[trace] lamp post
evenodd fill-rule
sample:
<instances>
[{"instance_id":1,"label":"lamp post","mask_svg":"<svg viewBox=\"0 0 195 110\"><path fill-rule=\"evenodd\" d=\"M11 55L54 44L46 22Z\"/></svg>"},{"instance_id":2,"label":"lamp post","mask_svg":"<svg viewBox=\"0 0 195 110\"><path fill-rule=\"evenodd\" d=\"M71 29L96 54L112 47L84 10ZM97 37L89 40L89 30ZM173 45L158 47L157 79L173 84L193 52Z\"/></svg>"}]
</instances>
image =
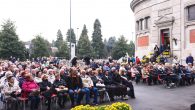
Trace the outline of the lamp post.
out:
<instances>
[{"instance_id":1,"label":"lamp post","mask_svg":"<svg viewBox=\"0 0 195 110\"><path fill-rule=\"evenodd\" d=\"M70 36L69 40L70 48L70 61L71 59L71 45L72 47L71 42L72 42L71 39L71 33L72 35L71 30L71 0L70 1L70 32L69 30Z\"/></svg>"},{"instance_id":2,"label":"lamp post","mask_svg":"<svg viewBox=\"0 0 195 110\"><path fill-rule=\"evenodd\" d=\"M78 47L79 36L78 33L79 28L77 26L77 30L76 43L76 56L78 56L78 52L79 52L77 47Z\"/></svg>"}]
</instances>

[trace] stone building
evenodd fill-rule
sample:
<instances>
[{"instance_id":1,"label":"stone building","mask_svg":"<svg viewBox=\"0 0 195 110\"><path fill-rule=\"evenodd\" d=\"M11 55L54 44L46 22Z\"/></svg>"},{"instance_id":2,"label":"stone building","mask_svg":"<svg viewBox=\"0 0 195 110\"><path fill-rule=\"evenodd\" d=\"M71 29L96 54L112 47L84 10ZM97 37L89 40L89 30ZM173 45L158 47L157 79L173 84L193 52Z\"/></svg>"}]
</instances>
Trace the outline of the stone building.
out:
<instances>
[{"instance_id":1,"label":"stone building","mask_svg":"<svg viewBox=\"0 0 195 110\"><path fill-rule=\"evenodd\" d=\"M133 0L130 5L130 6L134 13L136 22L136 55L140 57L144 55L146 55L154 50L154 46L157 45L160 47L162 44L166 46L170 46L170 49L171 55L176 56L179 58L184 60L189 54L190 52L195 58L195 0Z\"/></svg>"}]
</instances>

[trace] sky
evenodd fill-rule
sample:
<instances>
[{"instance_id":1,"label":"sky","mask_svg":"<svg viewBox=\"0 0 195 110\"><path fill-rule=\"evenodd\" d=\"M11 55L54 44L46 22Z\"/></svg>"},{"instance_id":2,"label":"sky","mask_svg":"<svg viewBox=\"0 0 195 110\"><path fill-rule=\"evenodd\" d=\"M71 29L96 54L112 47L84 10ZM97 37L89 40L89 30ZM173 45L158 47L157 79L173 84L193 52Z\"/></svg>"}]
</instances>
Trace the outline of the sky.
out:
<instances>
[{"instance_id":1,"label":"sky","mask_svg":"<svg viewBox=\"0 0 195 110\"><path fill-rule=\"evenodd\" d=\"M10 19L15 22L16 27L16 31L21 41L28 41L32 39L37 35L42 35L43 37L51 42L52 40L56 40L57 31L60 29L65 39L67 31L70 27L70 0L0 0L0 25L8 19ZM86 24L88 31L88 36L91 38L93 30L93 26L95 19L99 19L102 27L101 29L102 31L103 39L105 38L107 39L112 36L119 37L123 34L127 40L134 40L132 36L134 32L134 15L130 8L130 2L133 0L71 0L72 6L71 4L72 9L71 18L71 27L73 28L78 40L81 33L84 24Z\"/></svg>"}]
</instances>

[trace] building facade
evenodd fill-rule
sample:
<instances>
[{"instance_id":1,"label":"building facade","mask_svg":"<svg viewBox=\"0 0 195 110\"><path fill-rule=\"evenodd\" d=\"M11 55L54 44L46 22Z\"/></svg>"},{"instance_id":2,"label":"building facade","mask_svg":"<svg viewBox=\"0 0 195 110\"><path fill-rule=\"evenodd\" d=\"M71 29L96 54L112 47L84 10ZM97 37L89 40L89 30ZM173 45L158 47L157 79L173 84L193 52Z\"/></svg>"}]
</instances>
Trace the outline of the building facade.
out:
<instances>
[{"instance_id":1,"label":"building facade","mask_svg":"<svg viewBox=\"0 0 195 110\"><path fill-rule=\"evenodd\" d=\"M130 6L134 13L136 22L136 55L140 57L141 57L148 54L154 50L154 46L157 45L160 47L162 44L170 47L171 55L176 56L180 59L181 59L181 61L185 59L190 53L195 57L195 0L133 0L130 5Z\"/></svg>"}]
</instances>

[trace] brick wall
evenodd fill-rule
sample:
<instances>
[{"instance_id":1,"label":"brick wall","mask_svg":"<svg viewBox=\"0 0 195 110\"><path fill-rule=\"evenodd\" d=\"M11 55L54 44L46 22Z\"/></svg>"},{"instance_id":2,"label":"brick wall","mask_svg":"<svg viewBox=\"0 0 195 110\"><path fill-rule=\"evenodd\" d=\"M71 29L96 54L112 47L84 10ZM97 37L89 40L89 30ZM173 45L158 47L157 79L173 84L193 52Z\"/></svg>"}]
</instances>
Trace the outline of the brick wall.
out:
<instances>
[{"instance_id":1,"label":"brick wall","mask_svg":"<svg viewBox=\"0 0 195 110\"><path fill-rule=\"evenodd\" d=\"M149 44L149 37L147 36L141 36L143 37L138 37L138 47L148 46Z\"/></svg>"},{"instance_id":2,"label":"brick wall","mask_svg":"<svg viewBox=\"0 0 195 110\"><path fill-rule=\"evenodd\" d=\"M190 43L195 43L195 29L191 30L190 31Z\"/></svg>"}]
</instances>

